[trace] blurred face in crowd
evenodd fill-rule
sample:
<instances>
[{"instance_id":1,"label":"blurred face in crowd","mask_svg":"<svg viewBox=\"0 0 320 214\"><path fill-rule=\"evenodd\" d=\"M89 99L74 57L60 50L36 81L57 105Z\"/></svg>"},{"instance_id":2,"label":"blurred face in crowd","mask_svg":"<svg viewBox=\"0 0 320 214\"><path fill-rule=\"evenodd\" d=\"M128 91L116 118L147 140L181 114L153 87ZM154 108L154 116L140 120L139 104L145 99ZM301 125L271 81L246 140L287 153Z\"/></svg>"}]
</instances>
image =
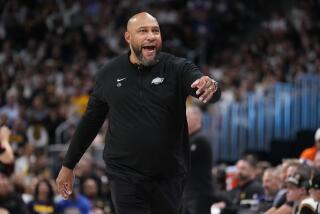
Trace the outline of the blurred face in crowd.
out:
<instances>
[{"instance_id":1,"label":"blurred face in crowd","mask_svg":"<svg viewBox=\"0 0 320 214\"><path fill-rule=\"evenodd\" d=\"M39 184L38 190L39 192L39 199L44 200L44 201L47 200L48 200L48 199L50 188L46 182L42 181Z\"/></svg>"},{"instance_id":2,"label":"blurred face in crowd","mask_svg":"<svg viewBox=\"0 0 320 214\"><path fill-rule=\"evenodd\" d=\"M156 60L156 57L160 51L162 43L159 25L157 21L154 17L147 13L143 12L136 15L129 19L127 26L127 30L125 33L125 39L129 45L131 50L130 61L133 63L141 64L146 66L155 64Z\"/></svg>"},{"instance_id":3,"label":"blurred face in crowd","mask_svg":"<svg viewBox=\"0 0 320 214\"><path fill-rule=\"evenodd\" d=\"M289 177L294 175L297 171L298 166L296 165L292 165L288 163L283 163L281 167L281 170L280 177L283 187L286 188L286 181L288 178Z\"/></svg>"},{"instance_id":4,"label":"blurred face in crowd","mask_svg":"<svg viewBox=\"0 0 320 214\"><path fill-rule=\"evenodd\" d=\"M266 195L269 196L275 196L280 187L280 180L278 176L277 175L275 170L266 170L264 174L263 175L262 182L263 180L263 187Z\"/></svg>"},{"instance_id":5,"label":"blurred face in crowd","mask_svg":"<svg viewBox=\"0 0 320 214\"><path fill-rule=\"evenodd\" d=\"M98 191L98 186L95 180L91 178L90 178L86 180L83 185L84 185L83 187L83 191L85 195L89 198L93 198L97 195Z\"/></svg>"},{"instance_id":6,"label":"blurred face in crowd","mask_svg":"<svg viewBox=\"0 0 320 214\"><path fill-rule=\"evenodd\" d=\"M295 201L295 202L299 201L303 199L307 196L307 190L305 188L296 186L296 185L289 183L287 185L288 192L287 190L287 201Z\"/></svg>"},{"instance_id":7,"label":"blurred face in crowd","mask_svg":"<svg viewBox=\"0 0 320 214\"><path fill-rule=\"evenodd\" d=\"M320 201L320 189L311 188L309 191L312 198L317 201Z\"/></svg>"},{"instance_id":8,"label":"blurred face in crowd","mask_svg":"<svg viewBox=\"0 0 320 214\"><path fill-rule=\"evenodd\" d=\"M286 178L284 179L287 179L292 176L296 174L298 167L299 166L293 165L291 167L290 165L287 169L286 174Z\"/></svg>"},{"instance_id":9,"label":"blurred face in crowd","mask_svg":"<svg viewBox=\"0 0 320 214\"><path fill-rule=\"evenodd\" d=\"M11 186L9 180L6 176L0 174L0 198L6 197L10 192L11 188L10 190Z\"/></svg>"},{"instance_id":10,"label":"blurred face in crowd","mask_svg":"<svg viewBox=\"0 0 320 214\"><path fill-rule=\"evenodd\" d=\"M237 176L239 181L239 185L241 186L244 185L255 178L255 171L254 167L252 167L248 161L243 160L239 160L236 165L237 171Z\"/></svg>"}]
</instances>

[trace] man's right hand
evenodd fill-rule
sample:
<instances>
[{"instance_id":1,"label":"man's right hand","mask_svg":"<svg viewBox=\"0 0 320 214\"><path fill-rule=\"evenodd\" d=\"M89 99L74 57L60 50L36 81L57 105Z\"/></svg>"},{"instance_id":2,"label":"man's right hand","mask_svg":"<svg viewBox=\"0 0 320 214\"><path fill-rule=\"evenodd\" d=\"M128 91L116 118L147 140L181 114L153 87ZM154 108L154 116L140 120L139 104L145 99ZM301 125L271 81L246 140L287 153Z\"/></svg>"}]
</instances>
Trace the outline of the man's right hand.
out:
<instances>
[{"instance_id":1,"label":"man's right hand","mask_svg":"<svg viewBox=\"0 0 320 214\"><path fill-rule=\"evenodd\" d=\"M62 167L56 180L58 194L59 193L65 200L69 198L69 197L72 193L73 185L75 176L73 170L70 169L66 167L62 166Z\"/></svg>"}]
</instances>

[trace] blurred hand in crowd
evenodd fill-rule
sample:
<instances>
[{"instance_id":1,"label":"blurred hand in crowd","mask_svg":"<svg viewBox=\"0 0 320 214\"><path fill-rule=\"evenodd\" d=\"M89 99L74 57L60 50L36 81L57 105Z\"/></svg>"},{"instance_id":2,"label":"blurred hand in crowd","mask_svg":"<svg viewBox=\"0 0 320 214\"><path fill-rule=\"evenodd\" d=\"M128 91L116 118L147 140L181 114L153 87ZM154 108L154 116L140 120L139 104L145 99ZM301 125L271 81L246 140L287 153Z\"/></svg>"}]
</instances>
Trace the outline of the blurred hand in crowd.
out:
<instances>
[{"instance_id":1,"label":"blurred hand in crowd","mask_svg":"<svg viewBox=\"0 0 320 214\"><path fill-rule=\"evenodd\" d=\"M0 129L0 162L4 163L5 164L9 164L13 163L14 159L14 156L13 151L10 145L9 140L11 132L6 126L2 126Z\"/></svg>"}]
</instances>

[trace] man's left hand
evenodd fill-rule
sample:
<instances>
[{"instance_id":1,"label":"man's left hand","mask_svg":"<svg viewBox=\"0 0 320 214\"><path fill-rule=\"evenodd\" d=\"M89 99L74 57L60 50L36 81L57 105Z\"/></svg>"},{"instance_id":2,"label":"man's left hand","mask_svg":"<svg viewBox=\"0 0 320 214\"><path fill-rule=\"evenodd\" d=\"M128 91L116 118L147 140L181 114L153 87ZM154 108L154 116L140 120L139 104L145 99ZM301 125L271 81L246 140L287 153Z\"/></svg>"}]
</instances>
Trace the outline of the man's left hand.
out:
<instances>
[{"instance_id":1,"label":"man's left hand","mask_svg":"<svg viewBox=\"0 0 320 214\"><path fill-rule=\"evenodd\" d=\"M207 76L203 76L195 81L191 84L191 88L195 88L197 89L196 94L201 96L198 99L204 103L207 103L211 98L213 94L217 91L218 87L217 82L209 77Z\"/></svg>"}]
</instances>

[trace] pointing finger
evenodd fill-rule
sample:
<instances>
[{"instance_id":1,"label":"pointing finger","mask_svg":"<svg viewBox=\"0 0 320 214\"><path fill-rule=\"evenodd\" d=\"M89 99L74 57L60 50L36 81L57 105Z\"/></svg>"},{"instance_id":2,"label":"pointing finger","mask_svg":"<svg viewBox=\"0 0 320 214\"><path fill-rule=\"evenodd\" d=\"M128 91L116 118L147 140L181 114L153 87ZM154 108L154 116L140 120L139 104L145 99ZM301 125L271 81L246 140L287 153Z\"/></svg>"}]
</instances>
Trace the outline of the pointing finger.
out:
<instances>
[{"instance_id":1,"label":"pointing finger","mask_svg":"<svg viewBox=\"0 0 320 214\"><path fill-rule=\"evenodd\" d=\"M198 83L199 85L200 80L198 79L191 84L191 88L193 88L197 87Z\"/></svg>"}]
</instances>

